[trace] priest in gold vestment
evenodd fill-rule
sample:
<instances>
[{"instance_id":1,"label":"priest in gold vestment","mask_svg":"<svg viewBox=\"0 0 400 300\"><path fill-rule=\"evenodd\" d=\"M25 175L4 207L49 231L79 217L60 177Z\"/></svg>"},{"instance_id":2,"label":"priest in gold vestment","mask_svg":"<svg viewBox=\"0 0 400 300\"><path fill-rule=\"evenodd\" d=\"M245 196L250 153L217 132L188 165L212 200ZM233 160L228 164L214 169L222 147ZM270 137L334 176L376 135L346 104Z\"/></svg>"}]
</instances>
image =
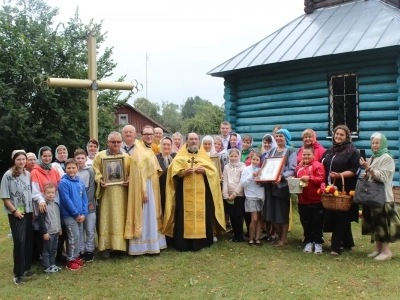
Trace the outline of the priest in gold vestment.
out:
<instances>
[{"instance_id":1,"label":"priest in gold vestment","mask_svg":"<svg viewBox=\"0 0 400 300\"><path fill-rule=\"evenodd\" d=\"M166 200L163 224L163 230L164 234L173 238L175 248L180 251L195 251L212 245L213 241L213 236L221 234L225 231L225 222L222 195L221 192L219 174L216 168L203 148L199 146L199 136L195 133L189 133L187 142L177 154L168 169L166 188Z\"/></svg>"},{"instance_id":2,"label":"priest in gold vestment","mask_svg":"<svg viewBox=\"0 0 400 300\"><path fill-rule=\"evenodd\" d=\"M128 178L130 169L130 156L120 151L120 147L122 142L122 138L120 132L111 132L108 137L107 144L108 148L98 153L95 157L93 163L93 168L95 175L96 187L96 197L99 201L100 211L99 215L98 250L103 252L102 255L107 258L110 256L110 250L127 251L127 241L123 238L126 218L127 203L128 197L128 179L121 184L107 185L107 175L102 173L108 168L104 168L105 159L118 159L123 158L125 178Z\"/></svg>"}]
</instances>

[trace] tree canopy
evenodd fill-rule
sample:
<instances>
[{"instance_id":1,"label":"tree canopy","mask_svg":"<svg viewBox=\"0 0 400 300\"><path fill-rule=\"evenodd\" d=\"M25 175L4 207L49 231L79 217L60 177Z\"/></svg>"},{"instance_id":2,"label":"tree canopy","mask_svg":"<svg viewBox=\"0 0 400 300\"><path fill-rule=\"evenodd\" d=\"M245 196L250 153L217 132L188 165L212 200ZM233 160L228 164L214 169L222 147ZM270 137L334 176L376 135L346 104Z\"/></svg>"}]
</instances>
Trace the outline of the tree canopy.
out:
<instances>
[{"instance_id":1,"label":"tree canopy","mask_svg":"<svg viewBox=\"0 0 400 300\"><path fill-rule=\"evenodd\" d=\"M156 121L162 124L172 132L180 131L182 133L187 133L191 131L194 131L200 134L219 134L220 123L224 120L224 108L213 104L209 101L197 96L193 97L188 97L184 104L181 107L177 104L166 101L163 101L161 105L152 102L145 98L137 98L134 102L134 107L136 108Z\"/></svg>"},{"instance_id":2,"label":"tree canopy","mask_svg":"<svg viewBox=\"0 0 400 300\"><path fill-rule=\"evenodd\" d=\"M97 40L98 62L98 72L97 76L99 80L112 75L116 64L112 58L112 48L105 48L103 53L99 53L100 46L106 40L106 35L102 31L102 23L96 23L92 20L87 24L82 23L79 17L79 10L74 14L66 24L54 24L54 18L58 13L58 9L50 7L44 0L7 0L2 6L0 12L0 129L2 133L0 137L0 160L9 160L10 153L15 149L24 149L28 151L36 152L42 146L47 145L53 148L60 144L64 144L71 150L84 147L89 137L88 122L88 91L83 89L47 88L45 84L37 85L39 76L43 76L85 79L88 73L87 58L87 40L90 35L96 36ZM118 104L125 103L131 94L121 100L119 91L103 91L98 94L99 134L100 142L106 141L106 135L114 128L114 107Z\"/></svg>"}]
</instances>

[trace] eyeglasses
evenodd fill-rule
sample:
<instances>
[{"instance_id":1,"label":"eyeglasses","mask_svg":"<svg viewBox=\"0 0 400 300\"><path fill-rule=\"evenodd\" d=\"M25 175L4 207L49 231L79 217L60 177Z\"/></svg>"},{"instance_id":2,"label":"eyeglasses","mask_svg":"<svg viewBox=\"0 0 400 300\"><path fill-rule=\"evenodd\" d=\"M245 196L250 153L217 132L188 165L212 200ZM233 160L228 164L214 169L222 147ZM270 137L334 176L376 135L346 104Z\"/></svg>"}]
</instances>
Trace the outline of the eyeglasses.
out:
<instances>
[{"instance_id":1,"label":"eyeglasses","mask_svg":"<svg viewBox=\"0 0 400 300\"><path fill-rule=\"evenodd\" d=\"M123 142L121 141L107 141L113 144L120 144Z\"/></svg>"},{"instance_id":2,"label":"eyeglasses","mask_svg":"<svg viewBox=\"0 0 400 300\"><path fill-rule=\"evenodd\" d=\"M147 134L142 134L142 136L152 136L155 134L149 133L145 133Z\"/></svg>"}]
</instances>

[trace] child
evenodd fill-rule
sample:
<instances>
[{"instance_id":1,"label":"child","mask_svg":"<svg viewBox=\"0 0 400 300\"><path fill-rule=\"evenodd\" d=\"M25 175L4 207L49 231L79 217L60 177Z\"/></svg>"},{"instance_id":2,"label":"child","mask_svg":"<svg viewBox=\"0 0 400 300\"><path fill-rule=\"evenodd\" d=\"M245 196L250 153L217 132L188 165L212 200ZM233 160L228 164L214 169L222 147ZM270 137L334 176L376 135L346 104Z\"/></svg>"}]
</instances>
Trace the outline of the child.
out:
<instances>
[{"instance_id":1,"label":"child","mask_svg":"<svg viewBox=\"0 0 400 300\"><path fill-rule=\"evenodd\" d=\"M219 154L223 152L227 152L226 151L223 147L223 142L221 137L219 136L215 136L214 139L214 143L215 151Z\"/></svg>"},{"instance_id":2,"label":"child","mask_svg":"<svg viewBox=\"0 0 400 300\"><path fill-rule=\"evenodd\" d=\"M251 221L249 229L249 245L261 245L260 239L261 229L261 212L263 207L264 195L264 189L261 185L256 183L255 179L259 174L260 167L261 153L257 152L254 152L251 161L251 165L244 169L241 176L240 183L244 188L245 200L245 211L251 213Z\"/></svg>"},{"instance_id":3,"label":"child","mask_svg":"<svg viewBox=\"0 0 400 300\"><path fill-rule=\"evenodd\" d=\"M74 153L74 157L77 163L79 169L77 174L84 184L86 188L87 197L88 203L88 213L86 217L83 225L84 233L81 237L80 246L80 257L84 258L85 262L90 262L94 260L93 254L95 247L95 237L96 215L96 208L97 202L95 196L95 189L94 172L91 166L85 166L87 158L86 153L83 149L77 149Z\"/></svg>"},{"instance_id":4,"label":"child","mask_svg":"<svg viewBox=\"0 0 400 300\"><path fill-rule=\"evenodd\" d=\"M88 207L86 191L84 183L76 175L78 171L78 166L75 159L67 159L65 165L66 173L61 180L58 187L59 189L60 205L61 215L64 220L68 237L67 254L67 268L74 271L80 269L80 267L84 265L83 261L79 258L79 248L80 236L83 231L83 223L88 212Z\"/></svg>"},{"instance_id":5,"label":"child","mask_svg":"<svg viewBox=\"0 0 400 300\"><path fill-rule=\"evenodd\" d=\"M87 144L87 147L86 147L88 155L85 164L87 166L92 167L94 157L99 151L100 145L99 147L99 142L95 139L90 139Z\"/></svg>"},{"instance_id":6,"label":"child","mask_svg":"<svg viewBox=\"0 0 400 300\"><path fill-rule=\"evenodd\" d=\"M60 209L58 204L54 201L56 193L56 186L51 183L45 185L44 190L44 196L46 203L46 212L39 212L39 223L40 231L43 237L42 259L42 263L44 268L44 272L49 273L55 273L61 270L61 268L55 265L55 259L57 251L58 245L58 236L62 234L61 226L60 213Z\"/></svg>"},{"instance_id":7,"label":"child","mask_svg":"<svg viewBox=\"0 0 400 300\"><path fill-rule=\"evenodd\" d=\"M223 173L223 196L224 202L225 212L229 214L230 219L232 228L234 235L232 242L243 242L243 224L244 206L245 198L243 192L243 188L240 184L240 180L242 172L245 167L244 163L239 161L240 153L238 149L232 149L229 154L229 163L225 167Z\"/></svg>"},{"instance_id":8,"label":"child","mask_svg":"<svg viewBox=\"0 0 400 300\"><path fill-rule=\"evenodd\" d=\"M307 147L303 149L302 160L296 169L295 174L306 186L303 186L303 192L298 195L298 208L300 219L304 232L304 241L306 244L303 250L306 253L311 253L315 246L314 254L322 254L323 234L323 208L320 197L317 191L325 179L325 170L322 163L314 160L314 147Z\"/></svg>"},{"instance_id":9,"label":"child","mask_svg":"<svg viewBox=\"0 0 400 300\"><path fill-rule=\"evenodd\" d=\"M251 163L251 157L254 151L253 147L252 149L253 138L249 135L247 135L243 137L242 142L242 150L241 157L240 161L245 163L246 166L249 166Z\"/></svg>"}]
</instances>

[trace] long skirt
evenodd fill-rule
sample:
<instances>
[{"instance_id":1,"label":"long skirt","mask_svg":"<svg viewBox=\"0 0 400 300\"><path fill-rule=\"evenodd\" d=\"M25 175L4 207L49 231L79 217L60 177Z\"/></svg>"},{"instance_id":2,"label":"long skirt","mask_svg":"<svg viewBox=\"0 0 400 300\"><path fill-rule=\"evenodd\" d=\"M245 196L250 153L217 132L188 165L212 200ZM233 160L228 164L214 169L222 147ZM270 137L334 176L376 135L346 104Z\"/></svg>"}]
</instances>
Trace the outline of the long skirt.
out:
<instances>
[{"instance_id":1,"label":"long skirt","mask_svg":"<svg viewBox=\"0 0 400 300\"><path fill-rule=\"evenodd\" d=\"M363 206L362 235L371 235L371 243L378 241L384 243L394 242L400 238L400 218L398 213L393 202L387 202L381 207L375 207Z\"/></svg>"}]
</instances>

